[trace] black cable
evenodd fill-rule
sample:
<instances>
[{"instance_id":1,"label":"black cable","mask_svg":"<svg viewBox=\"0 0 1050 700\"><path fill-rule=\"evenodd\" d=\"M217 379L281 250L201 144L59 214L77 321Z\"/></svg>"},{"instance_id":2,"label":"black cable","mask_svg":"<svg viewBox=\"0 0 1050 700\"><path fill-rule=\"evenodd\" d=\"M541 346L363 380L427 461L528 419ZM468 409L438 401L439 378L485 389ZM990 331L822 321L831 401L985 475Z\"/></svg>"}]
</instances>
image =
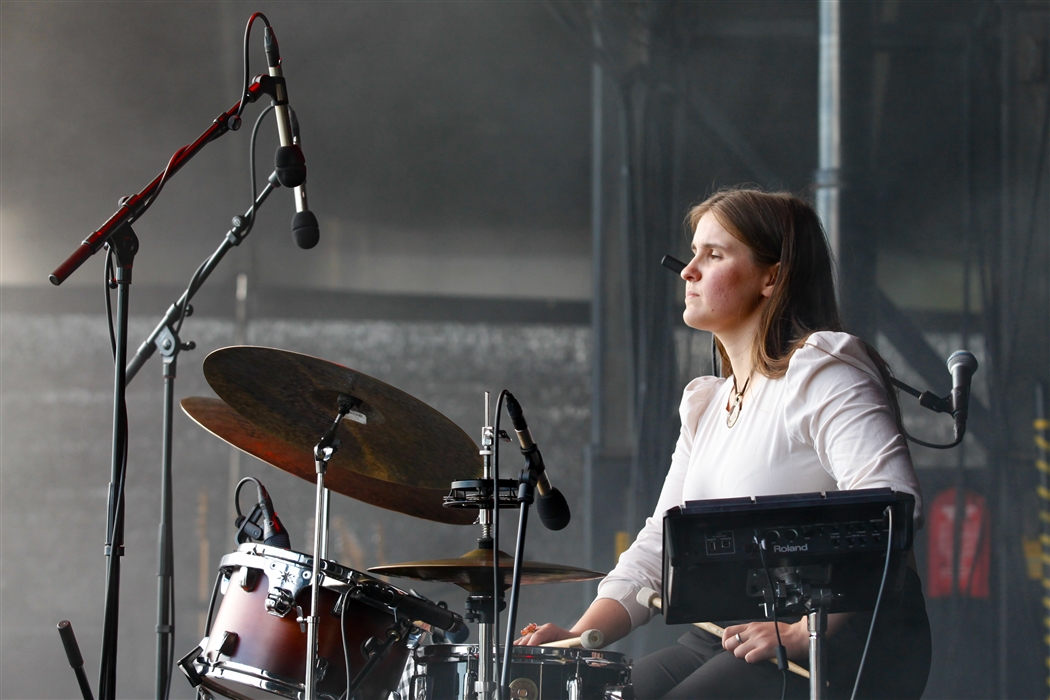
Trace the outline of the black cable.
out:
<instances>
[{"instance_id":1,"label":"black cable","mask_svg":"<svg viewBox=\"0 0 1050 700\"><path fill-rule=\"evenodd\" d=\"M205 629L205 633L210 636L215 608L215 604L217 599L223 577L222 571L218 571L214 582L207 615Z\"/></svg>"},{"instance_id":2,"label":"black cable","mask_svg":"<svg viewBox=\"0 0 1050 700\"><path fill-rule=\"evenodd\" d=\"M250 233L255 223L256 205L256 200L258 192L256 173L256 145L259 128L266 115L274 109L275 105L271 104L259 114L253 128L250 141L251 206L243 230L239 232L238 238L243 238ZM199 285L201 276L210 260L206 260L196 269L187 286L187 300L192 297ZM173 331L177 337L180 332L184 321L188 314L189 306L188 300L181 310Z\"/></svg>"},{"instance_id":3,"label":"black cable","mask_svg":"<svg viewBox=\"0 0 1050 700\"><path fill-rule=\"evenodd\" d=\"M111 248L108 248L105 262L104 273L104 290L106 313L111 344L111 351L115 360L116 354L116 341L112 308L111 291L115 285L113 266L113 253Z\"/></svg>"},{"instance_id":4,"label":"black cable","mask_svg":"<svg viewBox=\"0 0 1050 700\"><path fill-rule=\"evenodd\" d=\"M856 696L876 621L888 575L894 536L893 517L893 507L887 506L885 511L889 519L889 527L887 541L887 548L884 569L866 641L859 665L854 687L849 700L854 700Z\"/></svg>"},{"instance_id":5,"label":"black cable","mask_svg":"<svg viewBox=\"0 0 1050 700\"><path fill-rule=\"evenodd\" d=\"M777 616L777 610L775 590L770 572L765 560L764 553L766 546L766 538L759 538L757 530L754 530L753 540L758 547L761 565L766 575L772 601L770 605L777 642L776 659L778 667L783 676L781 700L786 697L787 674L786 650L782 643Z\"/></svg>"},{"instance_id":6,"label":"black cable","mask_svg":"<svg viewBox=\"0 0 1050 700\"><path fill-rule=\"evenodd\" d=\"M166 682L163 697L166 700L170 697L171 683L174 668L175 654L174 650L175 640L175 605L174 582L174 576L172 576L168 588L168 615L171 622L169 631L167 632L168 638L168 652Z\"/></svg>"},{"instance_id":7,"label":"black cable","mask_svg":"<svg viewBox=\"0 0 1050 700\"><path fill-rule=\"evenodd\" d=\"M188 146L183 146L172 155L167 164L156 187L151 194L149 198L141 207L135 215L135 219L139 218L154 204L169 178L170 180L171 168L174 162L183 155Z\"/></svg>"},{"instance_id":8,"label":"black cable","mask_svg":"<svg viewBox=\"0 0 1050 700\"><path fill-rule=\"evenodd\" d=\"M246 476L241 479L235 488L234 498L235 510L238 519L245 517L241 511L239 504L239 496L242 488L246 483L251 482L255 484L258 489L266 490L259 479L251 476Z\"/></svg>"},{"instance_id":9,"label":"black cable","mask_svg":"<svg viewBox=\"0 0 1050 700\"><path fill-rule=\"evenodd\" d=\"M241 97L236 116L239 119L243 111L245 104L249 97L249 92L250 76L249 69L250 65L249 58L249 42L252 25L256 19L260 19L267 28L272 27L264 14L260 12L255 12L249 19L246 26L243 41L243 77Z\"/></svg>"},{"instance_id":10,"label":"black cable","mask_svg":"<svg viewBox=\"0 0 1050 700\"><path fill-rule=\"evenodd\" d=\"M254 224L256 211L257 183L256 160L256 146L258 131L264 117L275 108L276 104L272 103L262 111L257 119L253 128L250 140L250 174L252 195L247 227L242 235L246 235L252 228Z\"/></svg>"},{"instance_id":11,"label":"black cable","mask_svg":"<svg viewBox=\"0 0 1050 700\"><path fill-rule=\"evenodd\" d=\"M918 445L933 449L949 449L954 447L961 443L963 436L951 443L945 444L937 444L929 443L914 437L905 430L903 432L905 438Z\"/></svg>"},{"instance_id":12,"label":"black cable","mask_svg":"<svg viewBox=\"0 0 1050 700\"><path fill-rule=\"evenodd\" d=\"M340 628L346 675L346 687L343 692L339 697L339 700L345 700L352 681L352 674L349 650L347 643L345 621L345 617L350 597L349 594L349 589L344 596L340 613Z\"/></svg>"},{"instance_id":13,"label":"black cable","mask_svg":"<svg viewBox=\"0 0 1050 700\"><path fill-rule=\"evenodd\" d=\"M500 622L499 596L501 585L499 566L499 500L500 494L499 461L500 425L504 398L509 392L505 389L498 395L493 424L493 525L493 626L493 638L495 645L494 655L495 661L494 674L497 684L500 684L502 660L499 653ZM497 700L502 700L503 693L502 688L497 687Z\"/></svg>"}]
</instances>

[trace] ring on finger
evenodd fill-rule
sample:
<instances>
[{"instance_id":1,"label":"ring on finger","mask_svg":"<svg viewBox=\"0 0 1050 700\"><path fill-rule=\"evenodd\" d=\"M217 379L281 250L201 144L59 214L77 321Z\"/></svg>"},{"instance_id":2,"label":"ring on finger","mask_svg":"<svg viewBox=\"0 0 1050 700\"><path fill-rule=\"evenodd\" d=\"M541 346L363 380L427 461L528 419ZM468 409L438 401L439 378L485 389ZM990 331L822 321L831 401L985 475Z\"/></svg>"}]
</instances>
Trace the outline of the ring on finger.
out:
<instances>
[{"instance_id":1,"label":"ring on finger","mask_svg":"<svg viewBox=\"0 0 1050 700\"><path fill-rule=\"evenodd\" d=\"M744 641L741 636L740 633L735 633L735 638L739 645L744 643Z\"/></svg>"}]
</instances>

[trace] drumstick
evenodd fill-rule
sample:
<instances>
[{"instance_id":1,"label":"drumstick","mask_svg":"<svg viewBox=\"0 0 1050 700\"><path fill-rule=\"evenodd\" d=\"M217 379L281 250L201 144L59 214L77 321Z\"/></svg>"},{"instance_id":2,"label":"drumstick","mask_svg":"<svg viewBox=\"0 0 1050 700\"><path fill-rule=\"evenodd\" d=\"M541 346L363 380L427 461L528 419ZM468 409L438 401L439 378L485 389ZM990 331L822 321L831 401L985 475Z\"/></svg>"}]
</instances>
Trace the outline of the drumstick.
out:
<instances>
[{"instance_id":1,"label":"drumstick","mask_svg":"<svg viewBox=\"0 0 1050 700\"><path fill-rule=\"evenodd\" d=\"M557 641L540 644L541 647L598 649L603 645L604 639L603 633L597 629L591 629L582 633L582 636Z\"/></svg>"},{"instance_id":2,"label":"drumstick","mask_svg":"<svg viewBox=\"0 0 1050 700\"><path fill-rule=\"evenodd\" d=\"M662 601L657 591L649 588L642 588L637 595L637 602L642 605L654 608L662 611ZM724 628L709 622L692 623L697 627L717 636L723 639L725 632ZM788 670L804 678L810 678L810 672L793 662L788 661ZM777 663L776 659L769 659L769 661L775 664Z\"/></svg>"}]
</instances>

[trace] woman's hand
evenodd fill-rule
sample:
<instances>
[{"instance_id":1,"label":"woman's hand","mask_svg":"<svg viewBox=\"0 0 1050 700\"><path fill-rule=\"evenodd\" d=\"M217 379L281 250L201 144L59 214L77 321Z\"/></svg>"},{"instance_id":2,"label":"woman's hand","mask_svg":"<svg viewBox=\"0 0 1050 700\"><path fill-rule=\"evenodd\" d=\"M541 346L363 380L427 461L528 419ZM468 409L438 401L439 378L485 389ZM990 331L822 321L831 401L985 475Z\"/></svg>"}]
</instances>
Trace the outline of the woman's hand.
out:
<instances>
[{"instance_id":1,"label":"woman's hand","mask_svg":"<svg viewBox=\"0 0 1050 700\"><path fill-rule=\"evenodd\" d=\"M538 646L545 643L567 639L578 636L569 631L559 627L551 623L547 623L538 627L533 631L526 634L514 641L514 645L519 646Z\"/></svg>"},{"instance_id":2,"label":"woman's hand","mask_svg":"<svg viewBox=\"0 0 1050 700\"><path fill-rule=\"evenodd\" d=\"M722 641L723 647L737 657L743 659L749 663L753 663L776 658L777 637L773 622L754 622L741 625L734 625L726 628ZM794 624L778 623L780 630L780 637L786 649L788 658L796 661L808 658L809 643L807 619L805 618Z\"/></svg>"}]
</instances>

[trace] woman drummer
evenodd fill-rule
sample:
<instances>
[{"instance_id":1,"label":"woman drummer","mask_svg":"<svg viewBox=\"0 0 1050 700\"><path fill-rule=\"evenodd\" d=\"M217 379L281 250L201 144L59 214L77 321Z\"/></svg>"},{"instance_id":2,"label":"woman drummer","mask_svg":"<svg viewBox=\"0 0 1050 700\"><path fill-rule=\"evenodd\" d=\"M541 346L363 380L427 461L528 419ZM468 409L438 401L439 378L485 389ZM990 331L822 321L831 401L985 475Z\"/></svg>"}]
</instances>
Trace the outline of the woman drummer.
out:
<instances>
[{"instance_id":1,"label":"woman drummer","mask_svg":"<svg viewBox=\"0 0 1050 700\"><path fill-rule=\"evenodd\" d=\"M831 258L818 215L808 203L788 194L734 188L717 193L689 211L693 256L681 274L686 283L684 322L690 327L714 333L725 376L696 378L685 388L680 409L682 428L655 512L598 589L598 596L578 622L567 630L548 623L523 636L517 644L532 645L573 637L588 629L601 629L608 644L650 620L654 613L635 599L642 587L661 590L663 515L669 508L702 499L883 487L914 494L916 526L921 525L922 497L901 426L899 409L885 362L864 342L843 332L835 295ZM780 698L784 680L774 663L778 639L771 621L728 625L722 639L694 627L674 645L638 660L631 673L637 698ZM881 610L857 697L920 698L931 664L929 626L917 573L909 566L901 604ZM827 638L830 697L849 697L872 614L829 614ZM776 622L789 659L805 663L809 656L806 618L793 623ZM808 697L808 684L803 678L787 673L787 696Z\"/></svg>"}]
</instances>

